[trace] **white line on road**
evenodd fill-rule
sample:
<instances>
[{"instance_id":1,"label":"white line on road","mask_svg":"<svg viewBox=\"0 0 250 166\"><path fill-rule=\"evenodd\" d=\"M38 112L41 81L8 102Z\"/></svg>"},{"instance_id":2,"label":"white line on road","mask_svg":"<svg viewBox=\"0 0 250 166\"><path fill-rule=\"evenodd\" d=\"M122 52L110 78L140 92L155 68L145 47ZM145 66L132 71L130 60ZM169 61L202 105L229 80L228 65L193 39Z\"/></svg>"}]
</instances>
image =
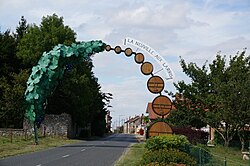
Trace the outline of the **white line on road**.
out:
<instances>
[{"instance_id":1,"label":"white line on road","mask_svg":"<svg viewBox=\"0 0 250 166\"><path fill-rule=\"evenodd\" d=\"M83 149L80 151L85 151L87 149Z\"/></svg>"},{"instance_id":2,"label":"white line on road","mask_svg":"<svg viewBox=\"0 0 250 166\"><path fill-rule=\"evenodd\" d=\"M61 157L63 157L63 158L71 156L68 154Z\"/></svg>"},{"instance_id":3,"label":"white line on road","mask_svg":"<svg viewBox=\"0 0 250 166\"><path fill-rule=\"evenodd\" d=\"M43 164L37 164L39 165L35 165L37 166L41 166Z\"/></svg>"}]
</instances>

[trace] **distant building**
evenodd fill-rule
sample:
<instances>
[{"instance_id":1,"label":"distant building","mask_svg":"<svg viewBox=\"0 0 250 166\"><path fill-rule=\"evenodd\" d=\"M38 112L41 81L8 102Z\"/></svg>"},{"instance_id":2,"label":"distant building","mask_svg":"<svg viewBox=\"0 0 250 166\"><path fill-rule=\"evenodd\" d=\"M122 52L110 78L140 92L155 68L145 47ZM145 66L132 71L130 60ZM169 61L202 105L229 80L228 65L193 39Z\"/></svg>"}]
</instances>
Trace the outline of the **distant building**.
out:
<instances>
[{"instance_id":1,"label":"distant building","mask_svg":"<svg viewBox=\"0 0 250 166\"><path fill-rule=\"evenodd\" d=\"M144 116L143 114L140 116L138 115L132 118L129 118L126 122L125 120L124 127L124 133L133 134L138 134L141 128L142 129L144 130L145 124L144 126L143 118L144 120Z\"/></svg>"},{"instance_id":2,"label":"distant building","mask_svg":"<svg viewBox=\"0 0 250 166\"><path fill-rule=\"evenodd\" d=\"M108 111L105 117L106 125L106 132L110 132L111 130L111 128L112 118L110 114L110 111Z\"/></svg>"},{"instance_id":3,"label":"distant building","mask_svg":"<svg viewBox=\"0 0 250 166\"><path fill-rule=\"evenodd\" d=\"M154 120L158 118L162 118L163 117L158 115L153 111L152 107L152 103L148 103L146 111L147 114L148 112L148 116L150 120L150 121ZM165 118L169 115L165 115L164 118Z\"/></svg>"}]
</instances>

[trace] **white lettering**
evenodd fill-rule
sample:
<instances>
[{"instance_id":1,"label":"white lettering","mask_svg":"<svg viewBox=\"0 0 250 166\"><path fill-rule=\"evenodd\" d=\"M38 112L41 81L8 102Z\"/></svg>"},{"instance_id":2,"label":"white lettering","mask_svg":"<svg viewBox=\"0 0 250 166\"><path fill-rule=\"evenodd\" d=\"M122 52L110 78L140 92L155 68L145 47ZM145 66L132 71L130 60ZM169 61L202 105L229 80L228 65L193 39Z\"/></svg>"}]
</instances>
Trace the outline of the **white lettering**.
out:
<instances>
[{"instance_id":1,"label":"white lettering","mask_svg":"<svg viewBox=\"0 0 250 166\"><path fill-rule=\"evenodd\" d=\"M127 39L127 42L133 44L133 40Z\"/></svg>"},{"instance_id":2,"label":"white lettering","mask_svg":"<svg viewBox=\"0 0 250 166\"><path fill-rule=\"evenodd\" d=\"M129 38L127 37L125 40L124 44L126 45L126 40L127 42L127 43L132 45L138 48L143 50L148 53L151 57L153 57L160 66L162 66L163 71L164 71L169 78L166 78L166 80L174 79L174 74L168 64L163 57L162 57L153 49L149 46L135 39Z\"/></svg>"}]
</instances>

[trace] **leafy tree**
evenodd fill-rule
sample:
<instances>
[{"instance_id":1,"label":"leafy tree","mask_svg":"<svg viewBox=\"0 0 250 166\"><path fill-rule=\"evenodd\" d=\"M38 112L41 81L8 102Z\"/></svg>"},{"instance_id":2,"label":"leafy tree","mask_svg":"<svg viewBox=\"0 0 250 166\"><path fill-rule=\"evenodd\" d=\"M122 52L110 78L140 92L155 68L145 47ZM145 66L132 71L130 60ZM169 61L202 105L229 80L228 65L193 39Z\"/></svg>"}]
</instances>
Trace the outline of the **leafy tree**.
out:
<instances>
[{"instance_id":1,"label":"leafy tree","mask_svg":"<svg viewBox=\"0 0 250 166\"><path fill-rule=\"evenodd\" d=\"M192 117L192 116L200 118L202 122L204 122L214 128L223 138L225 146L228 146L230 141L238 130L242 129L247 123L248 125L250 120L249 109L249 101L250 97L249 90L249 70L250 72L249 63L249 56L245 56L245 50L241 54L230 57L229 64L227 65L225 57L218 55L214 61L207 67L206 63L200 68L194 63L187 64L183 59L180 62L184 72L186 74L191 78L192 82L188 85L183 81L178 82L175 86L182 97L176 99L176 106L179 113L177 113L176 118L180 117L183 118L186 114L186 117ZM188 123L193 124L189 120Z\"/></svg>"},{"instance_id":2,"label":"leafy tree","mask_svg":"<svg viewBox=\"0 0 250 166\"><path fill-rule=\"evenodd\" d=\"M16 33L11 33L9 29L3 33L0 32L0 90L0 127L14 127L18 128L22 127L23 114L24 110L23 105L23 95L26 85L26 80L28 77L27 70L20 70L20 62L16 56L16 48L17 44L22 37L21 30ZM26 21L22 16L22 24L23 28L17 27L17 29L22 29L22 33L26 32L25 31L25 27Z\"/></svg>"},{"instance_id":3,"label":"leafy tree","mask_svg":"<svg viewBox=\"0 0 250 166\"><path fill-rule=\"evenodd\" d=\"M8 30L3 33L0 32L0 76L7 76L8 78L9 73L12 72L16 71L15 67L17 64L17 60L15 56L16 46L16 42L14 37L11 33L10 30Z\"/></svg>"},{"instance_id":4,"label":"leafy tree","mask_svg":"<svg viewBox=\"0 0 250 166\"><path fill-rule=\"evenodd\" d=\"M26 19L25 19L23 15L21 18L21 22L20 20L19 25L16 29L16 34L15 35L17 42L19 42L27 32L28 27Z\"/></svg>"},{"instance_id":5,"label":"leafy tree","mask_svg":"<svg viewBox=\"0 0 250 166\"><path fill-rule=\"evenodd\" d=\"M0 116L1 122L0 126L5 127L22 128L22 124L24 116L25 109L24 104L24 100L23 95L25 91L26 87L26 80L28 76L28 70L22 70L21 72L17 74L15 73L11 73L10 76L11 78L9 82L6 78L7 77L1 77L0 80L0 90L2 93L0 103Z\"/></svg>"},{"instance_id":6,"label":"leafy tree","mask_svg":"<svg viewBox=\"0 0 250 166\"><path fill-rule=\"evenodd\" d=\"M203 110L199 109L192 109L188 107L190 106L184 105L179 102L180 103L174 103L174 104L176 108L172 110L168 117L165 120L167 123L175 126L184 127L182 126L190 127L201 128L206 126L206 123L205 123L203 118L200 117L203 117L205 113ZM182 119L180 120L175 120L177 119ZM187 102L186 104L188 104Z\"/></svg>"},{"instance_id":7,"label":"leafy tree","mask_svg":"<svg viewBox=\"0 0 250 166\"><path fill-rule=\"evenodd\" d=\"M70 28L69 27L64 25L63 22L63 17L58 17L55 13L51 16L43 17L40 26L34 25L36 24L30 25L28 27L27 32L23 37L17 47L17 55L23 62L26 66L28 68L30 68L36 64L44 51L50 51L55 45L60 44L64 44L68 45L75 41L75 37L76 33Z\"/></svg>"}]
</instances>

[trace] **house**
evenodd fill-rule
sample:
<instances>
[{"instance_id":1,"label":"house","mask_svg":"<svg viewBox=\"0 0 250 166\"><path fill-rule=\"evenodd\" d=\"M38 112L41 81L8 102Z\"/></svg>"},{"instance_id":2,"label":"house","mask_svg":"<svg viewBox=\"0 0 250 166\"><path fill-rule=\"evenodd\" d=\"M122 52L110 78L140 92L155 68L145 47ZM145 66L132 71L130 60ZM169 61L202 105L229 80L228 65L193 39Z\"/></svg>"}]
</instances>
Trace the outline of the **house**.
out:
<instances>
[{"instance_id":1,"label":"house","mask_svg":"<svg viewBox=\"0 0 250 166\"><path fill-rule=\"evenodd\" d=\"M153 111L152 107L152 103L148 103L146 110L146 113L148 113L148 118L149 116L150 121L154 120L158 118L162 118L162 117L158 115ZM168 114L163 117L165 118L169 115Z\"/></svg>"},{"instance_id":2,"label":"house","mask_svg":"<svg viewBox=\"0 0 250 166\"><path fill-rule=\"evenodd\" d=\"M112 120L111 122L112 118L110 114L110 111L107 111L107 114L105 115L106 127L106 132L110 132L111 130L111 126Z\"/></svg>"},{"instance_id":3,"label":"house","mask_svg":"<svg viewBox=\"0 0 250 166\"><path fill-rule=\"evenodd\" d=\"M138 134L141 128L142 129L144 130L144 126L145 126L143 123L144 116L143 114L140 116L138 115L132 118L130 118L126 121L124 123L124 133L131 134Z\"/></svg>"}]
</instances>

